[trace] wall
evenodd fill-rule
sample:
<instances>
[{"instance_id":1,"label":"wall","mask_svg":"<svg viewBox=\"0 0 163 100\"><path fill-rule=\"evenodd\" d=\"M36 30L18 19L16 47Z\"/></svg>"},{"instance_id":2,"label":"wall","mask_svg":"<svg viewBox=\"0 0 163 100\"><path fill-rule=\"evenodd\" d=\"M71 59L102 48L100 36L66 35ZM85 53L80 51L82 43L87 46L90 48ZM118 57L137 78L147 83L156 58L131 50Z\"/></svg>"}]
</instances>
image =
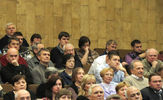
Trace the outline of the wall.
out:
<instances>
[{"instance_id":1,"label":"wall","mask_svg":"<svg viewBox=\"0 0 163 100\"><path fill-rule=\"evenodd\" d=\"M47 47L51 46L57 46L58 42L57 36L60 31L68 31L71 35L71 42L78 48L78 40L80 36L84 35L89 36L92 42L91 47L94 48L104 48L107 40L111 39L115 39L118 43L118 48L123 49L130 49L130 42L134 39L140 39L143 45L143 49L153 47L159 50L163 50L163 12L160 10L163 9L163 0L0 0L0 38L5 34L4 28L6 23L11 22L15 23L17 26L17 30L22 32L27 40L29 40L31 35L35 32L37 32L41 34L43 38L43 43L45 43Z\"/></svg>"}]
</instances>

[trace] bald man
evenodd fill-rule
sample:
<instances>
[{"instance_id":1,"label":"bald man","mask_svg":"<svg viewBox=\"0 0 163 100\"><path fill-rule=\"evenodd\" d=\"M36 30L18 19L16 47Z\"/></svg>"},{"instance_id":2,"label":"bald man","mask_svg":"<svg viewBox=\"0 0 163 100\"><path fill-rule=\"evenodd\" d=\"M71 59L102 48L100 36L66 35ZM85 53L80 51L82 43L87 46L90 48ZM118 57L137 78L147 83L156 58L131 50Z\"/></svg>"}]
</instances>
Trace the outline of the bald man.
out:
<instances>
[{"instance_id":1,"label":"bald man","mask_svg":"<svg viewBox=\"0 0 163 100\"><path fill-rule=\"evenodd\" d=\"M18 91L15 93L15 100L31 100L31 98L30 93L26 90L23 89Z\"/></svg>"},{"instance_id":2,"label":"bald man","mask_svg":"<svg viewBox=\"0 0 163 100\"><path fill-rule=\"evenodd\" d=\"M159 66L161 66L162 63L163 65L163 62L159 60L158 59L158 51L156 49L152 48L151 48L147 50L146 53L146 57L142 62L144 66L144 76L148 77L151 73L158 72Z\"/></svg>"},{"instance_id":3,"label":"bald man","mask_svg":"<svg viewBox=\"0 0 163 100\"><path fill-rule=\"evenodd\" d=\"M26 77L27 83L32 83L32 77L28 67L27 67L24 65L19 64L18 61L19 58L19 54L18 50L15 49L15 48L12 48L8 49L7 53L6 58L8 62L6 66L2 67L1 72L2 82L5 83L7 82L11 83L12 79L12 77L18 74L25 75Z\"/></svg>"},{"instance_id":4,"label":"bald man","mask_svg":"<svg viewBox=\"0 0 163 100\"><path fill-rule=\"evenodd\" d=\"M132 86L128 88L127 91L127 100L142 100L142 96L140 90L133 86Z\"/></svg>"}]
</instances>

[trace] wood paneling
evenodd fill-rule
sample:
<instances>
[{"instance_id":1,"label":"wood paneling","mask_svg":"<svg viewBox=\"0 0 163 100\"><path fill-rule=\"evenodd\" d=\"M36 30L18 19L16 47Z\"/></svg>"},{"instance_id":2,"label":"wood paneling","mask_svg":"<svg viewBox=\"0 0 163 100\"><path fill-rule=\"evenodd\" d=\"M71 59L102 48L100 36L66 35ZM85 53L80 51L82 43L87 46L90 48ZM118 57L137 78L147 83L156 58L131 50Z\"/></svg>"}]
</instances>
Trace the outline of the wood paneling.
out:
<instances>
[{"instance_id":1,"label":"wood paneling","mask_svg":"<svg viewBox=\"0 0 163 100\"><path fill-rule=\"evenodd\" d=\"M105 42L110 39L115 39L118 43L118 49L130 49L130 42L134 39L141 39L143 46L143 50L152 47L156 48L159 50L163 50L163 11L162 13L163 5L163 0L0 0L0 38L5 34L5 24L9 22L15 23L17 27L17 30L23 33L25 38L29 41L31 35L36 32L41 34L43 38L43 42L46 47L52 47L58 45L58 33L62 31L66 31L70 33L71 37L70 41L74 44L77 49L78 45L78 40L81 36L85 35L90 37L91 41L91 48L105 48Z\"/></svg>"}]
</instances>

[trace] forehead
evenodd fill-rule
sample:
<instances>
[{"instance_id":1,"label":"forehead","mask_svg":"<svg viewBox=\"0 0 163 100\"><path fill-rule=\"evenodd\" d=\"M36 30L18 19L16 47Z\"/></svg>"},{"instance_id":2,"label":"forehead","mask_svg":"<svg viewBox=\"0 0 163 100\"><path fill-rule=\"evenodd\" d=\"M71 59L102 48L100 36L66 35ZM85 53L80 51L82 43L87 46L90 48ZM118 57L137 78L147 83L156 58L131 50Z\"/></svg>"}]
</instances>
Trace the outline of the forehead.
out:
<instances>
[{"instance_id":1,"label":"forehead","mask_svg":"<svg viewBox=\"0 0 163 100\"><path fill-rule=\"evenodd\" d=\"M13 24L11 24L7 26L7 28L14 27L16 26Z\"/></svg>"},{"instance_id":2,"label":"forehead","mask_svg":"<svg viewBox=\"0 0 163 100\"><path fill-rule=\"evenodd\" d=\"M151 81L154 81L161 80L161 76L152 76L151 79Z\"/></svg>"},{"instance_id":3,"label":"forehead","mask_svg":"<svg viewBox=\"0 0 163 100\"><path fill-rule=\"evenodd\" d=\"M23 36L15 36L18 38L23 38Z\"/></svg>"},{"instance_id":4,"label":"forehead","mask_svg":"<svg viewBox=\"0 0 163 100\"><path fill-rule=\"evenodd\" d=\"M65 49L74 49L73 45L67 45Z\"/></svg>"},{"instance_id":5,"label":"forehead","mask_svg":"<svg viewBox=\"0 0 163 100\"><path fill-rule=\"evenodd\" d=\"M141 46L141 43L135 43L134 47L135 46Z\"/></svg>"},{"instance_id":6,"label":"forehead","mask_svg":"<svg viewBox=\"0 0 163 100\"><path fill-rule=\"evenodd\" d=\"M99 91L103 91L103 89L99 86L97 86L93 88L92 91L94 92Z\"/></svg>"},{"instance_id":7,"label":"forehead","mask_svg":"<svg viewBox=\"0 0 163 100\"><path fill-rule=\"evenodd\" d=\"M112 55L111 59L120 59L120 57L116 55Z\"/></svg>"},{"instance_id":8,"label":"forehead","mask_svg":"<svg viewBox=\"0 0 163 100\"><path fill-rule=\"evenodd\" d=\"M18 51L14 50L10 50L6 53L9 55L18 55Z\"/></svg>"},{"instance_id":9,"label":"forehead","mask_svg":"<svg viewBox=\"0 0 163 100\"><path fill-rule=\"evenodd\" d=\"M41 51L41 54L50 54L50 52L48 51Z\"/></svg>"},{"instance_id":10,"label":"forehead","mask_svg":"<svg viewBox=\"0 0 163 100\"><path fill-rule=\"evenodd\" d=\"M157 51L155 50L151 50L146 54L149 55L157 55Z\"/></svg>"},{"instance_id":11,"label":"forehead","mask_svg":"<svg viewBox=\"0 0 163 100\"><path fill-rule=\"evenodd\" d=\"M134 68L141 67L143 67L143 64L140 62L135 62L134 64Z\"/></svg>"},{"instance_id":12,"label":"forehead","mask_svg":"<svg viewBox=\"0 0 163 100\"><path fill-rule=\"evenodd\" d=\"M19 41L15 40L11 40L11 43L19 43Z\"/></svg>"},{"instance_id":13,"label":"forehead","mask_svg":"<svg viewBox=\"0 0 163 100\"><path fill-rule=\"evenodd\" d=\"M133 88L129 90L129 94L131 94L136 93L141 91L137 90L139 89Z\"/></svg>"},{"instance_id":14,"label":"forehead","mask_svg":"<svg viewBox=\"0 0 163 100\"><path fill-rule=\"evenodd\" d=\"M37 47L39 48L43 47L44 49L44 45L42 44L38 44Z\"/></svg>"}]
</instances>

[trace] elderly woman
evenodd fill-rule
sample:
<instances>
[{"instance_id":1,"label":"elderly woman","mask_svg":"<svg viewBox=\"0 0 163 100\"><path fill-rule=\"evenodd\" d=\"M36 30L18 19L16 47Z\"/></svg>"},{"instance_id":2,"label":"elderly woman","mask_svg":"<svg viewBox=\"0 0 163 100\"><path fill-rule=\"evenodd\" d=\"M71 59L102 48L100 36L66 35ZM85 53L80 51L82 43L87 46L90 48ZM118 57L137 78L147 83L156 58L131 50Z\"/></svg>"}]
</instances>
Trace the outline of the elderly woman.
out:
<instances>
[{"instance_id":1,"label":"elderly woman","mask_svg":"<svg viewBox=\"0 0 163 100\"><path fill-rule=\"evenodd\" d=\"M126 91L129 86L129 85L124 82L120 82L116 87L117 88L115 88L117 93L121 98L123 100L127 100L126 95Z\"/></svg>"},{"instance_id":2,"label":"elderly woman","mask_svg":"<svg viewBox=\"0 0 163 100\"><path fill-rule=\"evenodd\" d=\"M17 92L18 91L22 89L25 89L26 91L27 87L27 83L24 75L15 75L12 79L13 91L11 91L4 95L3 99L6 100L15 100L15 95ZM31 96L31 100L35 100L35 96L30 90L29 92Z\"/></svg>"},{"instance_id":3,"label":"elderly woman","mask_svg":"<svg viewBox=\"0 0 163 100\"><path fill-rule=\"evenodd\" d=\"M78 93L79 97L78 95L77 100L89 100L88 97L89 96L88 93L89 87L96 83L96 79L95 79L94 75L87 74L85 75L84 76L81 82L81 88L79 90L79 95Z\"/></svg>"},{"instance_id":4,"label":"elderly woman","mask_svg":"<svg viewBox=\"0 0 163 100\"><path fill-rule=\"evenodd\" d=\"M102 76L103 82L101 83L100 84L104 91L104 99L105 99L109 96L113 94L116 94L116 92L115 88L117 84L118 83L113 82L112 80L114 76L114 72L112 68L106 67L108 68L104 68L100 73L101 78Z\"/></svg>"},{"instance_id":5,"label":"elderly woman","mask_svg":"<svg viewBox=\"0 0 163 100\"><path fill-rule=\"evenodd\" d=\"M70 91L65 88L62 89L58 92L56 96L56 100L72 100L72 95L71 91Z\"/></svg>"}]
</instances>

